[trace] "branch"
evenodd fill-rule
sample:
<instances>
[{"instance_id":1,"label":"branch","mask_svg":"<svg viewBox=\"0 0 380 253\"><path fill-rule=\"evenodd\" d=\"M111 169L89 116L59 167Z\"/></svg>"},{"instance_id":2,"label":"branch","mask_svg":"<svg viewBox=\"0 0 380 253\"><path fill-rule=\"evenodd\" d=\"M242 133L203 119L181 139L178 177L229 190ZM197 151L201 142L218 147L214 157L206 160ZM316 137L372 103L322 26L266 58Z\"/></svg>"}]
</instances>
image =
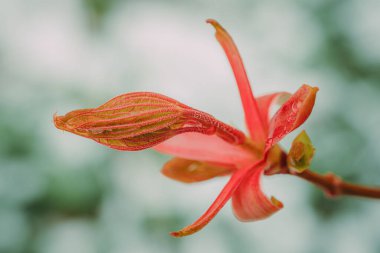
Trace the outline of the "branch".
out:
<instances>
[{"instance_id":1,"label":"branch","mask_svg":"<svg viewBox=\"0 0 380 253\"><path fill-rule=\"evenodd\" d=\"M334 197L344 195L364 197L371 198L380 199L380 187L370 187L349 183L344 181L339 177L332 173L330 173L323 175L313 172L309 170L305 170L304 172L300 173L289 173L301 178L323 189L329 196Z\"/></svg>"}]
</instances>

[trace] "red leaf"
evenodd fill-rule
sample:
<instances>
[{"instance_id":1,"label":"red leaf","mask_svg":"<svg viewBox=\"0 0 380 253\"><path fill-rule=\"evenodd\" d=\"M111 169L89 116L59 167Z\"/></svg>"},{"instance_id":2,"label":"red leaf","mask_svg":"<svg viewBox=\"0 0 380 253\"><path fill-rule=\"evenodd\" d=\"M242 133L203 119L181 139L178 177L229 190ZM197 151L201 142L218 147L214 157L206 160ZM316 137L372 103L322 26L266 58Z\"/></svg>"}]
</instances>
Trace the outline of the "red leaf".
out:
<instances>
[{"instance_id":1,"label":"red leaf","mask_svg":"<svg viewBox=\"0 0 380 253\"><path fill-rule=\"evenodd\" d=\"M269 129L269 133L267 142L266 147L267 150L272 146L278 142L285 136L292 131L299 127L309 116L313 108L315 101L316 95L318 88L307 85L302 85L281 107L273 117L270 123Z\"/></svg>"},{"instance_id":2,"label":"red leaf","mask_svg":"<svg viewBox=\"0 0 380 253\"><path fill-rule=\"evenodd\" d=\"M151 147L168 139L176 135L187 132L196 132L209 135L216 135L228 142L234 144L239 144L244 143L245 137L243 133L222 122L217 120L209 114L196 110L168 97L159 94L147 92L136 92L118 96L97 108L77 110L69 113L64 116L54 116L54 122L57 128L88 138L90 138L102 144L115 149L124 150L139 150Z\"/></svg>"}]
</instances>

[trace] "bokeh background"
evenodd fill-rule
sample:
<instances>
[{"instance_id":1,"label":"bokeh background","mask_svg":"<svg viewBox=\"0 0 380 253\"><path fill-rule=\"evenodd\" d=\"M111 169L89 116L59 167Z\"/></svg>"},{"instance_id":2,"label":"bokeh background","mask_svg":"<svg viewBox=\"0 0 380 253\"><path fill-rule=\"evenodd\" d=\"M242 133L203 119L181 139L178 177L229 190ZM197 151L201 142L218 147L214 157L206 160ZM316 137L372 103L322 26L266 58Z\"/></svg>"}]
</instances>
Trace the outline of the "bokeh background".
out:
<instances>
[{"instance_id":1,"label":"bokeh background","mask_svg":"<svg viewBox=\"0 0 380 253\"><path fill-rule=\"evenodd\" d=\"M242 109L231 70L221 49L214 37L214 29L203 21L208 18L214 18L221 22L232 34L240 49L256 95L276 91L295 91L303 82L320 87L314 113L302 128L307 130L317 149L313 169L322 173L332 171L350 181L372 185L380 185L380 26L380 2L376 0L315 0L277 1L241 0L237 1L217 0L176 1L172 0L141 1L135 0L0 0L0 253L52 253L191 252L278 252L287 253L346 252L380 252L380 202L357 198L328 199L316 188L296 178L281 176L266 177L263 182L267 193L272 194L284 202L285 208L269 219L254 223L240 223L234 217L228 204L203 231L189 237L180 239L171 238L168 233L192 222L207 208L227 180L223 178L188 186L165 178L159 172L162 165L169 157L150 151L127 153L108 149L91 141L55 129L52 122L53 113L63 114L77 108L94 107L121 93L136 91L152 91L165 94L196 108L206 111L226 122L244 129ZM282 142L287 148L294 135Z\"/></svg>"}]
</instances>

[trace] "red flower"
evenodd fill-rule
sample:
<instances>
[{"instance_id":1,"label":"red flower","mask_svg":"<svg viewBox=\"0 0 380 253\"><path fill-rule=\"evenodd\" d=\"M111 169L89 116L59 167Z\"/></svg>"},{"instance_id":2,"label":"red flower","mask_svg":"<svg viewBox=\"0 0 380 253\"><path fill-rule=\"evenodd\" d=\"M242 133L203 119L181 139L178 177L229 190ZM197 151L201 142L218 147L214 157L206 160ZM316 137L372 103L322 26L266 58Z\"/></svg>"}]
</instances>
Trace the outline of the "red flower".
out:
<instances>
[{"instance_id":1,"label":"red flower","mask_svg":"<svg viewBox=\"0 0 380 253\"><path fill-rule=\"evenodd\" d=\"M268 174L281 172L282 167L286 167L286 155L277 143L289 133L301 125L311 113L318 88L302 85L293 95L281 92L254 98L245 70L237 48L229 34L214 19L206 21L215 27L217 39L222 46L232 67L238 86L244 110L246 123L249 132L248 136L236 129L216 119L210 115L187 106L175 100L159 94L144 92L130 93L119 96L96 108L73 111L63 116L54 116L54 122L57 128L88 138L114 149L134 151L152 147L157 151L177 156L164 165L162 173L171 178L186 183L202 181L218 176L231 175L230 179L207 211L195 222L179 231L170 234L177 237L189 235L198 231L208 224L231 197L235 216L242 221L252 221L268 217L283 207L282 203L274 197L267 198L260 188L260 177L264 170ZM270 120L269 113L270 106L276 101L287 99Z\"/></svg>"}]
</instances>

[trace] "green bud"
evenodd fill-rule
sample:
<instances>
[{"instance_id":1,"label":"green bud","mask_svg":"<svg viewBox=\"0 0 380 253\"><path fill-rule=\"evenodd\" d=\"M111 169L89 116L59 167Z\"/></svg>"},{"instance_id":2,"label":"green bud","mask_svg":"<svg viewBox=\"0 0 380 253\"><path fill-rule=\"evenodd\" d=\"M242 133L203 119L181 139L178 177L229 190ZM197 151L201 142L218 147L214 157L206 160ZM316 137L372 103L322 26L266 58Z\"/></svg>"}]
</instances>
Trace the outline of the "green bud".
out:
<instances>
[{"instance_id":1,"label":"green bud","mask_svg":"<svg viewBox=\"0 0 380 253\"><path fill-rule=\"evenodd\" d=\"M304 171L310 167L311 162L314 155L315 149L309 137L305 131L302 131L293 141L291 148L287 156L287 163L289 168L293 171L297 173L300 173Z\"/></svg>"}]
</instances>

